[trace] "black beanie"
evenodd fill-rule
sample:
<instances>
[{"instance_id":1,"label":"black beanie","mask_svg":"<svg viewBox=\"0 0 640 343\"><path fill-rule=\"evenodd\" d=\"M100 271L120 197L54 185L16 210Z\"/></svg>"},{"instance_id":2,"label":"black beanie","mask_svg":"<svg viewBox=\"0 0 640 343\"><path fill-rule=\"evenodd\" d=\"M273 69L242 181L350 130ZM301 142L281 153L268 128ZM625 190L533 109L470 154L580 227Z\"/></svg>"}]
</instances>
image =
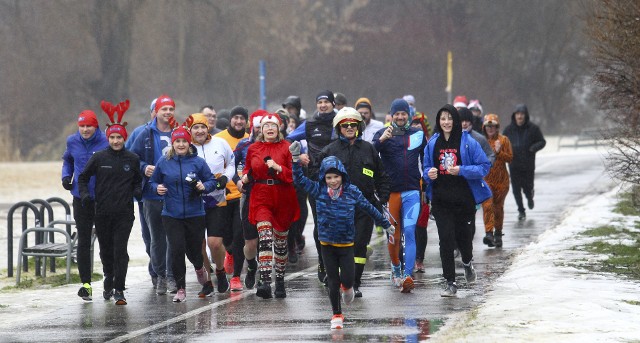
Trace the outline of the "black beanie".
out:
<instances>
[{"instance_id":1,"label":"black beanie","mask_svg":"<svg viewBox=\"0 0 640 343\"><path fill-rule=\"evenodd\" d=\"M333 92L329 91L330 90L326 90L321 92L316 96L316 104L319 100L324 99L326 99L327 100L335 106L335 100Z\"/></svg>"},{"instance_id":2,"label":"black beanie","mask_svg":"<svg viewBox=\"0 0 640 343\"><path fill-rule=\"evenodd\" d=\"M230 118L232 118L236 115L241 115L246 119L244 120L248 120L248 110L245 108L241 106L236 106L232 108L230 112Z\"/></svg>"}]
</instances>

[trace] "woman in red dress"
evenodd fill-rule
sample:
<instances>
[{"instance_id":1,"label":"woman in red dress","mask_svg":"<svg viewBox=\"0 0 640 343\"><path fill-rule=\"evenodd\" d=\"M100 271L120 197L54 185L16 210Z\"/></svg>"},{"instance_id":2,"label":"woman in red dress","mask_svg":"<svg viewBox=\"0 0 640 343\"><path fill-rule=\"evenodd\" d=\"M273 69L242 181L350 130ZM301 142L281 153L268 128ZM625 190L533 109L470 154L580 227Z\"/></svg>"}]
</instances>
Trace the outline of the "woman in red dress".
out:
<instances>
[{"instance_id":1,"label":"woman in red dress","mask_svg":"<svg viewBox=\"0 0 640 343\"><path fill-rule=\"evenodd\" d=\"M284 278L286 263L288 258L287 239L289 226L299 218L299 208L293 183L292 168L292 156L288 149L289 143L284 139L280 130L282 123L277 114L270 113L263 116L261 123L261 130L255 142L248 149L242 180L245 185L249 182L253 183L249 204L249 219L250 223L257 226L259 241L258 246L260 279L256 294L265 299L272 298L271 285L271 275L275 260L275 271L276 281L274 294L277 299L286 297Z\"/></svg>"}]
</instances>

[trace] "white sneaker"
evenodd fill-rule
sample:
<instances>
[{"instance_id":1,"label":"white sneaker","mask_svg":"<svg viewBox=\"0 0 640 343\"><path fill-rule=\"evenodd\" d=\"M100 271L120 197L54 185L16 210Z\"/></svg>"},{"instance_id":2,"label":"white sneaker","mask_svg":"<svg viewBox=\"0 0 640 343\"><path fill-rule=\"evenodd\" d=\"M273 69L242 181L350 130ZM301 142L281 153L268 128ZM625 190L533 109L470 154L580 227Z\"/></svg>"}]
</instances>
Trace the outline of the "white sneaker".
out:
<instances>
[{"instance_id":1,"label":"white sneaker","mask_svg":"<svg viewBox=\"0 0 640 343\"><path fill-rule=\"evenodd\" d=\"M336 314L338 315L333 315L333 316L331 320L331 329L341 329L343 328L344 316L341 314Z\"/></svg>"},{"instance_id":2,"label":"white sneaker","mask_svg":"<svg viewBox=\"0 0 640 343\"><path fill-rule=\"evenodd\" d=\"M341 286L341 293L343 302L347 305L351 304L353 301L355 297L355 293L353 287L348 289L343 288L342 284Z\"/></svg>"}]
</instances>

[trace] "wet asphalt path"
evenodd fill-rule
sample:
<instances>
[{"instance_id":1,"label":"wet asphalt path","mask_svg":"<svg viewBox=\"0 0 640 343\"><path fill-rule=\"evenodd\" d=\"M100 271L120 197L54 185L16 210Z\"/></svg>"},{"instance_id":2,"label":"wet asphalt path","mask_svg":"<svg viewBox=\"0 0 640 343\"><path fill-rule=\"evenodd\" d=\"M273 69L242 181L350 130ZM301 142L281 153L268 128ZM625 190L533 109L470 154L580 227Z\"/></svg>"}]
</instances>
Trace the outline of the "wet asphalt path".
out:
<instances>
[{"instance_id":1,"label":"wet asphalt path","mask_svg":"<svg viewBox=\"0 0 640 343\"><path fill-rule=\"evenodd\" d=\"M214 295L205 299L196 298L200 287L188 266L186 303L172 303L172 295L157 296L149 282L126 285L127 306L116 306L101 299L101 282L94 283L94 301L86 304L74 295L60 304L60 309L44 318L40 317L28 318L10 327L0 329L0 341L124 342L171 341L183 342L238 341L416 341L425 339L439 328L450 314L469 310L480 304L495 279L503 273L517 249L529 243L545 230L560 221L564 212L583 196L606 191L609 184L603 170L600 154L588 153L539 156L536 177L536 206L525 222L518 222L512 194L507 197L506 205L504 247L500 249L488 248L482 244L483 229L481 210L476 217L477 232L474 244L474 264L478 274L478 282L470 286L465 285L461 263L457 268L459 289L457 298L443 298L438 296L443 286L438 250L437 230L433 222L429 222L429 242L425 261L426 273L416 275L416 289L410 294L402 294L391 286L389 279L389 260L382 237L374 233L372 245L374 250L364 275L361 290L365 296L342 308L346 319L344 330L330 331L331 309L326 291L316 278L316 255L311 236L312 226L306 225L307 246L298 263L287 268L287 298L264 300L255 296L255 290Z\"/></svg>"}]
</instances>

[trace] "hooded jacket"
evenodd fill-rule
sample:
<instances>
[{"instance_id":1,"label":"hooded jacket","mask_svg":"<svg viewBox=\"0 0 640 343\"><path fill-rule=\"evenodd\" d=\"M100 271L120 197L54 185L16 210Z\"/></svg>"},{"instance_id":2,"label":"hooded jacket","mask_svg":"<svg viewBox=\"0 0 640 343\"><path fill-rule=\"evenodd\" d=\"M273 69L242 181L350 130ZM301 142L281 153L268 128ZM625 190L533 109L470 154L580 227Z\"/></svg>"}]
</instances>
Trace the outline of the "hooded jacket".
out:
<instances>
[{"instance_id":1,"label":"hooded jacket","mask_svg":"<svg viewBox=\"0 0 640 343\"><path fill-rule=\"evenodd\" d=\"M492 196L491 190L483 178L487 175L492 165L478 142L471 138L467 131L462 131L461 121L457 110L452 106L447 104L440 109L436 117L435 126L435 133L429 141L424 151L424 160L423 164L424 176L423 178L426 185L426 193L428 198L432 199L433 184L439 179L431 180L428 176L428 172L435 164L435 148L437 140L443 133L440 123L441 112L446 111L452 114L453 122L452 136L460 132L460 152L461 160L459 176L464 177L468 184L476 204L480 204ZM449 139L457 139L453 137Z\"/></svg>"},{"instance_id":2,"label":"hooded jacket","mask_svg":"<svg viewBox=\"0 0 640 343\"><path fill-rule=\"evenodd\" d=\"M303 187L308 194L316 199L316 207L318 222L318 237L322 244L329 245L348 246L353 244L355 237L354 215L356 206L360 208L374 219L375 224L387 228L392 224L367 200L356 186L352 184L344 166L336 156L329 156L322 160L319 171L319 181L313 181L303 175L302 168L298 162L293 162L294 183ZM332 200L328 193L328 187L325 181L325 175L329 169L336 169L342 174L342 193L337 200Z\"/></svg>"},{"instance_id":3,"label":"hooded jacket","mask_svg":"<svg viewBox=\"0 0 640 343\"><path fill-rule=\"evenodd\" d=\"M170 158L163 157L158 161L150 181L151 188L157 195L157 188L159 184L163 184L167 189L167 193L162 197L164 198L163 209L161 215L179 219L201 216L205 215L203 199L191 186L185 179L188 175L192 178L196 178L202 182L205 187L203 194L212 192L215 186L214 178L206 161L194 153L189 153L184 156L175 155Z\"/></svg>"},{"instance_id":4,"label":"hooded jacket","mask_svg":"<svg viewBox=\"0 0 640 343\"><path fill-rule=\"evenodd\" d=\"M80 198L80 194L78 184L78 177L84 169L86 164L93 154L109 147L107 138L103 132L98 128L92 136L85 140L78 131L67 137L66 148L62 157L63 161L62 170L62 180L66 177L73 177L71 194L75 197ZM95 198L95 176L89 182L88 191L92 199Z\"/></svg>"},{"instance_id":5,"label":"hooded jacket","mask_svg":"<svg viewBox=\"0 0 640 343\"><path fill-rule=\"evenodd\" d=\"M537 152L545 147L546 142L538 126L530 122L529 112L525 104L518 104L511 117L511 123L504 129L503 134L510 140L513 152L513 160L509 165L510 169L519 170L535 170L535 157ZM515 113L520 112L525 113L525 119L522 126L518 126L515 119Z\"/></svg>"}]
</instances>

